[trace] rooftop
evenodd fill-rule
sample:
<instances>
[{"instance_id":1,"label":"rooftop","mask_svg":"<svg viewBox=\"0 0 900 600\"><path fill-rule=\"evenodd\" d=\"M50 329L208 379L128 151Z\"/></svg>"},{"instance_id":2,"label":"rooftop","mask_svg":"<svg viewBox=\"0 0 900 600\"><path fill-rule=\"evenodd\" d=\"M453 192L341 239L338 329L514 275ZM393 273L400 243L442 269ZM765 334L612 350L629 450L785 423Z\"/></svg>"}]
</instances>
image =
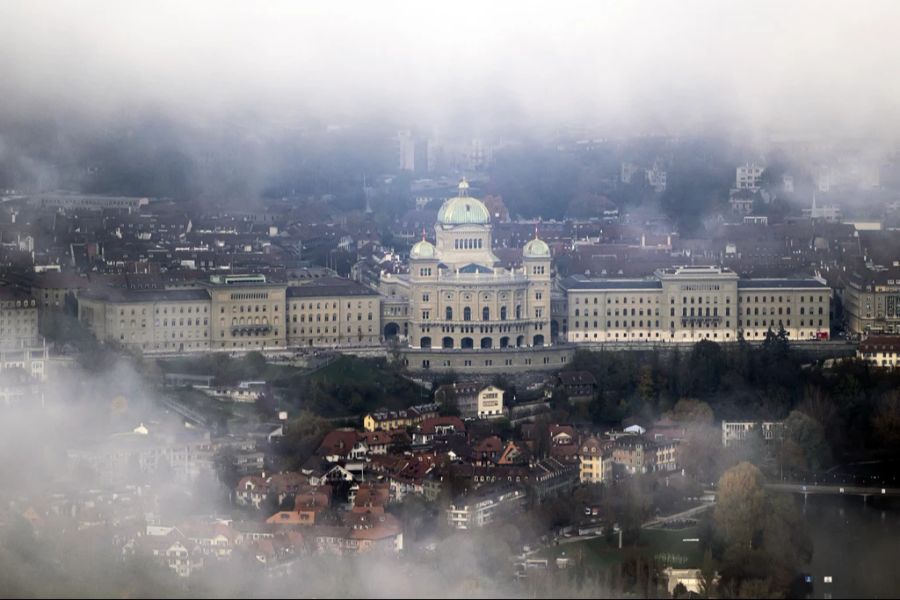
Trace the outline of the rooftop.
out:
<instances>
[{"instance_id":1,"label":"rooftop","mask_svg":"<svg viewBox=\"0 0 900 600\"><path fill-rule=\"evenodd\" d=\"M370 288L355 281L336 277L323 277L304 285L287 287L287 296L291 298L316 297L339 296L376 296L379 294Z\"/></svg>"},{"instance_id":2,"label":"rooftop","mask_svg":"<svg viewBox=\"0 0 900 600\"><path fill-rule=\"evenodd\" d=\"M593 279L577 275L565 279L560 283L564 290L595 290L618 289L662 289L662 283L657 279L603 279L599 278Z\"/></svg>"},{"instance_id":3,"label":"rooftop","mask_svg":"<svg viewBox=\"0 0 900 600\"><path fill-rule=\"evenodd\" d=\"M900 336L871 336L861 342L859 346L859 351L864 353L879 352L896 352L900 351Z\"/></svg>"},{"instance_id":4,"label":"rooftop","mask_svg":"<svg viewBox=\"0 0 900 600\"><path fill-rule=\"evenodd\" d=\"M824 289L828 287L825 283L815 279L742 279L738 281L738 287L744 289L791 288L809 288Z\"/></svg>"},{"instance_id":5,"label":"rooftop","mask_svg":"<svg viewBox=\"0 0 900 600\"><path fill-rule=\"evenodd\" d=\"M192 289L160 290L156 289L144 290L116 289L104 288L102 289L89 289L81 294L80 298L117 303L168 302L205 301L210 300L209 293L204 289Z\"/></svg>"}]
</instances>

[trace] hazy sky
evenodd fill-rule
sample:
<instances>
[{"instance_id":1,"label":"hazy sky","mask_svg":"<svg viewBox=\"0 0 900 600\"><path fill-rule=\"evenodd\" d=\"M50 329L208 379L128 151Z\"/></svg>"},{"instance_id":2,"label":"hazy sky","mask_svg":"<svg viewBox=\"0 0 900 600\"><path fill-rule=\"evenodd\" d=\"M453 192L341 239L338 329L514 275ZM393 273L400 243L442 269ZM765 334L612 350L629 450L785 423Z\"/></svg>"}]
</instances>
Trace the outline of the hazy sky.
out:
<instances>
[{"instance_id":1,"label":"hazy sky","mask_svg":"<svg viewBox=\"0 0 900 600\"><path fill-rule=\"evenodd\" d=\"M848 133L893 132L900 123L900 40L894 31L900 20L900 2L659 1L581 2L372 2L78 1L2 0L0 10L0 111L46 114L63 109L87 110L100 116L150 108L178 111L191 118L252 115L278 123L313 116L335 122L374 115L423 124L448 120L526 126L588 123L629 132L674 132L705 126Z\"/></svg>"}]
</instances>

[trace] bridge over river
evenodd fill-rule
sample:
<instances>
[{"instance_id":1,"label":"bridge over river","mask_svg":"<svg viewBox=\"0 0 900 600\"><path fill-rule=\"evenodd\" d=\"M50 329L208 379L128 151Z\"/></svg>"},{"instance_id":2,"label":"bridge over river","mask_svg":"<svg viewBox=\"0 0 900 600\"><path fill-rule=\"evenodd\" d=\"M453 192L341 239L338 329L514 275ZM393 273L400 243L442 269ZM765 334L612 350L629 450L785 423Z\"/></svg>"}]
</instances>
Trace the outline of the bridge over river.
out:
<instances>
[{"instance_id":1,"label":"bridge over river","mask_svg":"<svg viewBox=\"0 0 900 600\"><path fill-rule=\"evenodd\" d=\"M830 495L859 496L866 500L871 496L896 497L900 497L900 488L889 488L834 484L836 485L825 485L794 483L774 483L765 485L768 490L802 494L805 496L812 495Z\"/></svg>"}]
</instances>

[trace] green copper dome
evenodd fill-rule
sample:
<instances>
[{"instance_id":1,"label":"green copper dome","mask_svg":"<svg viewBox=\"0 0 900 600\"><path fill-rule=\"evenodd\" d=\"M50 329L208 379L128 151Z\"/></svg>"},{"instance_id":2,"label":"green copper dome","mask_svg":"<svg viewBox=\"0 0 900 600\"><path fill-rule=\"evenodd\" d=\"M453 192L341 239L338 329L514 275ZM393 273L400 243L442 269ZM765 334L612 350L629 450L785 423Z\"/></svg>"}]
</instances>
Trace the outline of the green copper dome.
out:
<instances>
[{"instance_id":1,"label":"green copper dome","mask_svg":"<svg viewBox=\"0 0 900 600\"><path fill-rule=\"evenodd\" d=\"M436 257L436 250L433 244L428 241L423 239L412 246L410 253L410 257L416 259L431 259Z\"/></svg>"},{"instance_id":2,"label":"green copper dome","mask_svg":"<svg viewBox=\"0 0 900 600\"><path fill-rule=\"evenodd\" d=\"M444 225L461 225L472 224L485 225L490 224L490 212L482 202L468 195L469 184L464 177L459 184L459 195L444 202L438 214L438 223Z\"/></svg>"},{"instance_id":3,"label":"green copper dome","mask_svg":"<svg viewBox=\"0 0 900 600\"><path fill-rule=\"evenodd\" d=\"M486 206L480 201L474 198L468 197L456 197L448 200L443 204L438 214L438 223L445 225L486 224L490 224L490 214Z\"/></svg>"},{"instance_id":4,"label":"green copper dome","mask_svg":"<svg viewBox=\"0 0 900 600\"><path fill-rule=\"evenodd\" d=\"M550 250L548 245L542 240L538 238L534 238L525 245L523 251L523 255L528 258L537 258L550 257Z\"/></svg>"}]
</instances>

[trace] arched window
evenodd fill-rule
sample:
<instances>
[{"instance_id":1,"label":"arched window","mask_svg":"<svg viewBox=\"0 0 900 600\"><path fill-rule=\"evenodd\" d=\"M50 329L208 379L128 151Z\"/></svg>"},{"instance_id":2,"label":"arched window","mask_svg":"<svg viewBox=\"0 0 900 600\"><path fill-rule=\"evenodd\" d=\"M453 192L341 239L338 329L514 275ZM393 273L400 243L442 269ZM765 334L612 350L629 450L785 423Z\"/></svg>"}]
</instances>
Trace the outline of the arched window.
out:
<instances>
[{"instance_id":1,"label":"arched window","mask_svg":"<svg viewBox=\"0 0 900 600\"><path fill-rule=\"evenodd\" d=\"M515 319L517 320L521 319L521 305L517 305L515 309Z\"/></svg>"},{"instance_id":2,"label":"arched window","mask_svg":"<svg viewBox=\"0 0 900 600\"><path fill-rule=\"evenodd\" d=\"M490 311L488 307L484 307L482 313L482 320L485 321L489 321L490 319Z\"/></svg>"},{"instance_id":3,"label":"arched window","mask_svg":"<svg viewBox=\"0 0 900 600\"><path fill-rule=\"evenodd\" d=\"M452 307L447 306L445 311L446 313L446 320L448 320L448 321L453 319L453 311Z\"/></svg>"},{"instance_id":4,"label":"arched window","mask_svg":"<svg viewBox=\"0 0 900 600\"><path fill-rule=\"evenodd\" d=\"M463 320L466 321L470 321L471 319L471 308L469 307L465 307L463 313Z\"/></svg>"},{"instance_id":5,"label":"arched window","mask_svg":"<svg viewBox=\"0 0 900 600\"><path fill-rule=\"evenodd\" d=\"M507 318L507 309L504 305L500 310L500 319L505 321Z\"/></svg>"}]
</instances>

